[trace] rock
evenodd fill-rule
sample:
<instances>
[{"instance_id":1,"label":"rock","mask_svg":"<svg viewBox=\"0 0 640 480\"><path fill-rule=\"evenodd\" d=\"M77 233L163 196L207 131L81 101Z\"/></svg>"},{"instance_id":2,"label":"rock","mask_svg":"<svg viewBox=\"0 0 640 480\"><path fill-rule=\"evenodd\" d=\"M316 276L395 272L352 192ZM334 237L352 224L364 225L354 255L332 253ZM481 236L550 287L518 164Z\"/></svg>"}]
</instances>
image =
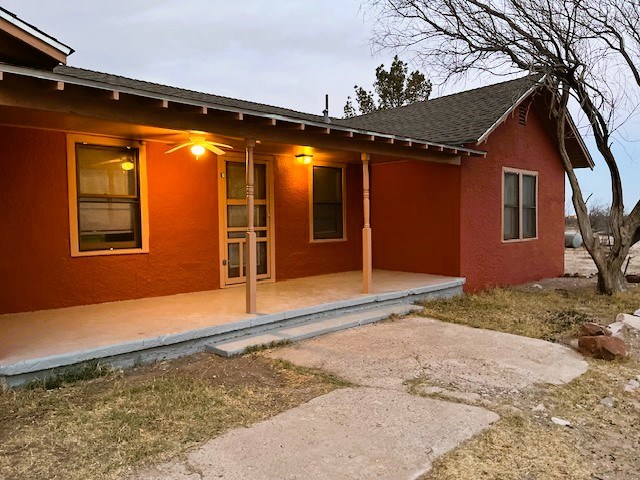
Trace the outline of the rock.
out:
<instances>
[{"instance_id":1,"label":"rock","mask_svg":"<svg viewBox=\"0 0 640 480\"><path fill-rule=\"evenodd\" d=\"M611 360L626 357L628 353L624 342L621 338L606 336L582 336L578 340L579 349L585 354L589 354L598 359Z\"/></svg>"},{"instance_id":2,"label":"rock","mask_svg":"<svg viewBox=\"0 0 640 480\"><path fill-rule=\"evenodd\" d=\"M581 325L579 329L579 335L584 337L593 336L610 336L611 332L604 327L595 323L589 322Z\"/></svg>"},{"instance_id":3,"label":"rock","mask_svg":"<svg viewBox=\"0 0 640 480\"><path fill-rule=\"evenodd\" d=\"M633 314L635 316L636 316L640 317L640 309L636 310Z\"/></svg>"},{"instance_id":4,"label":"rock","mask_svg":"<svg viewBox=\"0 0 640 480\"><path fill-rule=\"evenodd\" d=\"M612 336L617 337L622 337L622 330L625 325L623 322L617 322L610 324L606 327L611 333Z\"/></svg>"},{"instance_id":5,"label":"rock","mask_svg":"<svg viewBox=\"0 0 640 480\"><path fill-rule=\"evenodd\" d=\"M543 289L543 286L539 284L534 284L533 283L532 288L539 289Z\"/></svg>"},{"instance_id":6,"label":"rock","mask_svg":"<svg viewBox=\"0 0 640 480\"><path fill-rule=\"evenodd\" d=\"M545 406L541 403L537 405L531 409L536 412L546 411L544 410L546 410Z\"/></svg>"},{"instance_id":7,"label":"rock","mask_svg":"<svg viewBox=\"0 0 640 480\"><path fill-rule=\"evenodd\" d=\"M625 385L624 390L625 392L632 393L639 388L640 388L640 383L637 379L632 379Z\"/></svg>"},{"instance_id":8,"label":"rock","mask_svg":"<svg viewBox=\"0 0 640 480\"><path fill-rule=\"evenodd\" d=\"M567 420L560 418L556 417L552 417L551 420L553 423L560 426L571 427L571 422L570 422Z\"/></svg>"},{"instance_id":9,"label":"rock","mask_svg":"<svg viewBox=\"0 0 640 480\"><path fill-rule=\"evenodd\" d=\"M640 317L623 313L621 313L616 316L616 322L621 322L633 329L640 330Z\"/></svg>"},{"instance_id":10,"label":"rock","mask_svg":"<svg viewBox=\"0 0 640 480\"><path fill-rule=\"evenodd\" d=\"M602 399L601 398L600 404L610 408L612 408L615 406L616 400L615 398L611 397L606 397Z\"/></svg>"}]
</instances>

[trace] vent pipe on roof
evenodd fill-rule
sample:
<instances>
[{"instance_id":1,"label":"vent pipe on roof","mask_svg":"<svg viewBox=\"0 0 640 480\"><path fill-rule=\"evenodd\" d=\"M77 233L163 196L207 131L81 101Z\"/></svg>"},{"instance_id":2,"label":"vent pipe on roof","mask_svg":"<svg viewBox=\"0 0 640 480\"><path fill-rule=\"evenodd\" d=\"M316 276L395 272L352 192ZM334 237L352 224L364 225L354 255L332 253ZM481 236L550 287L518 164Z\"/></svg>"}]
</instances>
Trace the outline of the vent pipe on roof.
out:
<instances>
[{"instance_id":1,"label":"vent pipe on roof","mask_svg":"<svg viewBox=\"0 0 640 480\"><path fill-rule=\"evenodd\" d=\"M325 109L323 110L324 120L325 123L331 123L331 121L329 115L329 96L327 93L325 96Z\"/></svg>"}]
</instances>

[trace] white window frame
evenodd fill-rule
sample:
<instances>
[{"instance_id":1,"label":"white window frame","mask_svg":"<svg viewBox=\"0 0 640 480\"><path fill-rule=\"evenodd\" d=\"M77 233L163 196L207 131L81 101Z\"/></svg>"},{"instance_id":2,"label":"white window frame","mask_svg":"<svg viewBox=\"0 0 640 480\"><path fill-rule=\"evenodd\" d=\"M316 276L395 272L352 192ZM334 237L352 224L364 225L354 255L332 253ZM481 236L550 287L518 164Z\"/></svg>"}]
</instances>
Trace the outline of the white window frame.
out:
<instances>
[{"instance_id":1,"label":"white window frame","mask_svg":"<svg viewBox=\"0 0 640 480\"><path fill-rule=\"evenodd\" d=\"M70 249L71 257L82 257L112 255L149 254L149 227L148 204L148 191L146 165L146 150L144 142L135 140L87 135L68 134L67 139L67 161L69 216L70 236ZM138 168L140 207L141 247L137 248L113 249L81 251L80 247L78 213L78 206L76 160L76 143L112 147L127 147L136 148L139 154L138 163Z\"/></svg>"},{"instance_id":2,"label":"white window frame","mask_svg":"<svg viewBox=\"0 0 640 480\"><path fill-rule=\"evenodd\" d=\"M313 162L309 169L309 235L310 243L321 243L342 242L347 241L347 207L346 172L346 165L341 163L321 162ZM313 209L314 203L313 198L313 167L317 167L328 167L341 169L342 187L342 211L343 229L341 238L319 239L314 239L314 224Z\"/></svg>"},{"instance_id":3,"label":"white window frame","mask_svg":"<svg viewBox=\"0 0 640 480\"><path fill-rule=\"evenodd\" d=\"M538 240L539 236L539 173L535 171L526 170L509 167L503 167L501 175L501 229L500 233L502 243L524 242ZM519 190L518 207L519 215L518 238L512 239L505 239L505 218L504 214L505 186L505 175L508 173L518 175L518 186ZM536 233L535 237L523 238L523 176L534 176L536 180L535 185L535 211Z\"/></svg>"}]
</instances>

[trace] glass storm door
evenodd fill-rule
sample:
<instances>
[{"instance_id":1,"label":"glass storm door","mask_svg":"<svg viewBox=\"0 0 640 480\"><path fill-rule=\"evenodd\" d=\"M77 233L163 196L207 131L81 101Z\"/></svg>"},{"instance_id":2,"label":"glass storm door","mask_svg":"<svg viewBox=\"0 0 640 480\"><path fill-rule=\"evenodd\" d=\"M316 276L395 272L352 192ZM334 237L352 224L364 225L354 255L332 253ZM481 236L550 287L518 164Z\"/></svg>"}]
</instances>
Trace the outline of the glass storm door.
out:
<instances>
[{"instance_id":1,"label":"glass storm door","mask_svg":"<svg viewBox=\"0 0 640 480\"><path fill-rule=\"evenodd\" d=\"M223 210L222 227L224 231L224 255L222 261L225 285L231 285L246 282L246 231L247 227L246 204L246 170L244 161L240 159L221 159L221 176L225 206ZM270 278L272 268L270 255L271 243L271 220L270 212L271 200L269 190L269 184L271 176L270 166L266 161L255 160L254 167L254 192L255 198L254 217L257 245L257 280Z\"/></svg>"}]
</instances>

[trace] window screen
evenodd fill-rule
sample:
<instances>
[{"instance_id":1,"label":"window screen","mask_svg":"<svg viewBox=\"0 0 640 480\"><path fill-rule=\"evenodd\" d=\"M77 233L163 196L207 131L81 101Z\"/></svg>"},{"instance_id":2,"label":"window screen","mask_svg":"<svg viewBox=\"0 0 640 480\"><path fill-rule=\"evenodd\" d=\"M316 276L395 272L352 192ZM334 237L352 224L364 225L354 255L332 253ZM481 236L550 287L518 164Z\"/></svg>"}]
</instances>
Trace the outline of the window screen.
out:
<instances>
[{"instance_id":1,"label":"window screen","mask_svg":"<svg viewBox=\"0 0 640 480\"><path fill-rule=\"evenodd\" d=\"M504 178L504 239L507 240L515 239L519 238L519 175L515 173L505 173Z\"/></svg>"}]
</instances>

